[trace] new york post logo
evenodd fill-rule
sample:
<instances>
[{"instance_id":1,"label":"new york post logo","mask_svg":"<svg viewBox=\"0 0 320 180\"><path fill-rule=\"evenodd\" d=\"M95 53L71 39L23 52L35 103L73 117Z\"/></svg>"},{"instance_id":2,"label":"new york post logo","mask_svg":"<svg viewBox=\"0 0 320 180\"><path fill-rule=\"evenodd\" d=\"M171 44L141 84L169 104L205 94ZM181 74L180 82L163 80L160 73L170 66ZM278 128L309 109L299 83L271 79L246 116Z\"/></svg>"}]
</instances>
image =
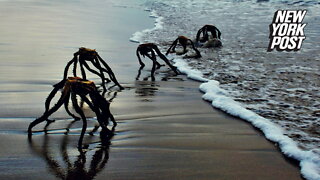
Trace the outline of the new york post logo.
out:
<instances>
[{"instance_id":1,"label":"new york post logo","mask_svg":"<svg viewBox=\"0 0 320 180\"><path fill-rule=\"evenodd\" d=\"M302 22L307 12L307 10L279 10L275 12L272 24L269 25L270 33L269 38L270 40L267 52L273 51L271 50L275 49L278 51L297 51L301 48L303 40L305 40L304 27L305 29L306 24L303 24Z\"/></svg>"}]
</instances>

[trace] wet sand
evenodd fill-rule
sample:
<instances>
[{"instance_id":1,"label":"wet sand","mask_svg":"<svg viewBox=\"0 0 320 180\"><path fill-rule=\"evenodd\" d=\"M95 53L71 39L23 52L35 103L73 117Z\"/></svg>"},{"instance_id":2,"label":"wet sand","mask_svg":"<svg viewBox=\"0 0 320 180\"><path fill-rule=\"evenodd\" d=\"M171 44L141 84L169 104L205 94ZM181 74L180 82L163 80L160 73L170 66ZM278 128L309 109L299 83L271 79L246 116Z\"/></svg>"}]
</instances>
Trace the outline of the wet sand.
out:
<instances>
[{"instance_id":1,"label":"wet sand","mask_svg":"<svg viewBox=\"0 0 320 180\"><path fill-rule=\"evenodd\" d=\"M156 74L156 81L142 80L149 76L151 67L148 63L139 80L135 80L139 66L135 54L136 44L127 41L132 33L152 25L152 19L147 18L147 13L137 9L112 5L98 4L94 5L83 2L75 4L29 3L18 4L7 2L1 2L1 12L6 8L8 14L0 13L0 19L6 27L0 30L2 35L0 49L1 58L0 125L0 179L63 179L67 178L108 179L300 179L299 168L284 158L275 145L269 142L249 124L214 109L206 102L201 100L201 94L198 89L199 83L188 80L182 75L174 76L164 67ZM83 143L89 145L81 157L76 147L80 132L81 122L73 122L62 110L54 115L59 119L48 127L48 134L40 132L34 134L30 142L27 138L26 129L29 123L43 113L45 98L52 89L51 85L57 82L62 76L64 66L79 46L94 47L113 69L119 81L127 88L120 92L113 88L105 97L112 100L111 109L118 123L111 145L101 149L99 131L94 136L86 135ZM11 17L21 11L27 14L18 18ZM90 119L88 129L93 128L96 122ZM43 125L39 125L34 130L43 130ZM85 28L88 23L95 28ZM65 135L67 126L71 130ZM72 12L68 12L71 7L76 9ZM22 30L19 26L31 28ZM90 115L85 105L84 110ZM54 20L47 22L52 16ZM109 24L117 24L110 28ZM92 76L92 80L100 80ZM104 12L107 7L108 13Z\"/></svg>"},{"instance_id":2,"label":"wet sand","mask_svg":"<svg viewBox=\"0 0 320 180\"><path fill-rule=\"evenodd\" d=\"M0 123L1 131L1 177L16 179L27 177L31 179L41 179L44 175L48 180L59 174L70 176L74 173L84 176L83 170L91 171L98 179L228 179L300 179L298 168L286 160L272 143L266 141L264 137L249 125L241 120L231 117L217 110L211 108L206 102L199 100L201 94L198 90L198 83L187 80L172 79L168 81L137 81L131 89L120 92L112 103L112 111L119 124L116 128L116 134L112 140L109 151L99 148L100 140L98 132L93 136L86 135L84 142L89 145L86 154L86 165L78 164L79 153L76 148L81 126L81 122L74 123L69 134L65 135L65 129L72 120L60 120L50 126L48 135L41 133L34 135L30 144L28 142L26 133L24 129L32 119L3 118ZM90 120L89 129L93 128L95 122ZM34 130L42 130L41 125ZM103 169L96 168L102 164ZM65 160L66 153L69 160Z\"/></svg>"}]
</instances>

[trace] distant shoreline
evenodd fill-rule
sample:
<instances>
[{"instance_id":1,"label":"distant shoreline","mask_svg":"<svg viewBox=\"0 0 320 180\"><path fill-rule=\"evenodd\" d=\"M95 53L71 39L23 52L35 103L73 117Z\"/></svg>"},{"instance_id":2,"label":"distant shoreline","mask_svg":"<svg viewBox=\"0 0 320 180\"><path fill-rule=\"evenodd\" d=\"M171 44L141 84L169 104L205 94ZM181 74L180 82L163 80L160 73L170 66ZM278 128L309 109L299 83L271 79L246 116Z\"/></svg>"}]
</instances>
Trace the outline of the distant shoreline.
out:
<instances>
[{"instance_id":1,"label":"distant shoreline","mask_svg":"<svg viewBox=\"0 0 320 180\"><path fill-rule=\"evenodd\" d=\"M138 44L129 42L129 38L132 33L149 27L153 21L146 12L139 9L115 6L98 1L90 2L85 1L54 4L48 1L42 4L27 2L20 4L13 4L9 2L0 2L0 11L6 7L8 14L1 14L0 21L9 28L0 30L5 35L0 37L0 42L11 42L11 44L0 46L0 52L2 59L0 69L1 74L0 83L3 88L0 92L1 105L0 116L0 179L59 179L69 177L93 177L97 179L243 179L257 178L264 179L301 179L298 167L287 162L274 145L261 136L248 124L214 109L201 99L201 94L198 89L199 83L188 79L183 75L175 76L166 66L156 71L156 81L150 81L151 60L145 59L146 65L139 80L135 80L139 66L135 51ZM118 124L115 135L108 148L103 149L100 144L99 131L93 136L86 134L83 143L88 145L85 155L86 161L82 161L76 147L82 125L81 121L72 124L72 120L63 110L56 113L54 117L59 119L49 126L49 134L35 133L30 143L27 139L26 128L31 121L43 113L45 98L52 89L52 85L61 79L64 66L80 46L96 49L112 68L119 81L126 89L118 92L111 104L111 110ZM88 130L94 127L96 120L90 116ZM99 82L99 78L91 75L90 79ZM23 15L13 17L18 9ZM44 123L34 129L42 131ZM70 125L70 132L66 135L66 128ZM109 95L112 96L116 90L112 90ZM29 27L24 29L16 27Z\"/></svg>"}]
</instances>

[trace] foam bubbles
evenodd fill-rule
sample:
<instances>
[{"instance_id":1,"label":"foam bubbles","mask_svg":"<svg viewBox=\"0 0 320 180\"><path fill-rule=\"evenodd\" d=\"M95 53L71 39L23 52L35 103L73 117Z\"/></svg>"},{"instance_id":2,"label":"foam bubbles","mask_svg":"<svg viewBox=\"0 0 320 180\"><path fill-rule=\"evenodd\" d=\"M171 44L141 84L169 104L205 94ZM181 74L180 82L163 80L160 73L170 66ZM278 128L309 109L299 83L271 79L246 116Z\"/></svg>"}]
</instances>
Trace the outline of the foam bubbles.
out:
<instances>
[{"instance_id":1,"label":"foam bubbles","mask_svg":"<svg viewBox=\"0 0 320 180\"><path fill-rule=\"evenodd\" d=\"M144 31L138 31L134 33L133 34L131 38L129 39L131 42L138 43L143 43L144 41L143 36L146 34L151 32L155 30L162 29L163 27L163 17L158 16L156 12L155 11L151 11L146 9L146 11L150 11L150 13L149 17L154 18L155 18L155 26L153 28L142 30Z\"/></svg>"},{"instance_id":2,"label":"foam bubbles","mask_svg":"<svg viewBox=\"0 0 320 180\"><path fill-rule=\"evenodd\" d=\"M263 132L266 138L274 142L278 143L281 150L286 156L293 158L300 161L301 172L305 178L313 180L320 179L320 159L314 152L310 151L306 151L299 148L296 143L289 137L284 135L285 133L281 127L265 118L243 107L240 103L235 101L226 91L220 88L220 82L213 80L209 80L201 76L203 76L201 72L188 67L187 63L180 59L174 59L175 64L173 65L177 66L179 71L187 75L191 79L203 82L199 88L205 94L201 97L205 100L211 102L213 107L218 108L227 113L245 120L249 122L254 126L259 129Z\"/></svg>"},{"instance_id":3,"label":"foam bubbles","mask_svg":"<svg viewBox=\"0 0 320 180\"><path fill-rule=\"evenodd\" d=\"M312 69L304 67L315 67L309 59L307 65L291 65L294 59L287 58L288 62L284 62L283 58L274 54L265 56L263 46L257 39L264 39L268 32L263 24L269 24L271 20L265 20L266 14L272 16L275 7L267 2L262 10L259 5L247 1L236 4L240 6L237 12L233 11L233 1L219 1L215 8L212 7L212 2L208 0L179 0L175 1L163 0L152 0L148 5L150 17L155 18L155 27L137 33L130 39L141 43L145 41L158 43L160 48L168 48L169 42L181 34L193 38L200 26L210 21L214 22L227 36L223 36L224 47L220 50L210 51L202 48L203 57L199 60L181 59L174 55L170 55L179 71L185 74L190 78L204 83L199 88L204 92L203 99L210 101L213 106L249 122L262 131L267 139L277 143L283 154L300 161L302 175L308 179L320 179L320 153L318 149L318 140L302 133L297 126L307 126L310 122L314 128L318 127L317 121L306 120L305 116L312 113L301 113L303 109L299 109L298 124L294 121L277 121L277 118L290 119L294 113L290 113L293 106L283 101L278 101L274 98L270 98L274 91L281 97L291 96L287 99L293 100L297 97L301 97L301 92L310 91L309 84L294 87L289 79L284 79L286 85L290 85L282 92L277 81L283 77L290 77L296 74L300 76L306 73L319 75ZM290 133L304 138L302 143L289 138ZM235 18L240 22L247 21L241 24L241 28L234 28ZM295 54L295 59L303 59L303 55ZM275 107L279 107L284 112L290 112L280 114ZM298 108L304 106L299 98L299 104ZM209 79L218 79L221 83ZM244 98L236 94L245 94ZM253 104L246 104L249 100ZM253 19L252 14L257 15ZM248 29L253 33L248 33ZM202 72L206 72L204 77ZM261 84L257 82L267 82ZM308 44L306 42L305 50ZM312 143L303 143L307 141Z\"/></svg>"}]
</instances>

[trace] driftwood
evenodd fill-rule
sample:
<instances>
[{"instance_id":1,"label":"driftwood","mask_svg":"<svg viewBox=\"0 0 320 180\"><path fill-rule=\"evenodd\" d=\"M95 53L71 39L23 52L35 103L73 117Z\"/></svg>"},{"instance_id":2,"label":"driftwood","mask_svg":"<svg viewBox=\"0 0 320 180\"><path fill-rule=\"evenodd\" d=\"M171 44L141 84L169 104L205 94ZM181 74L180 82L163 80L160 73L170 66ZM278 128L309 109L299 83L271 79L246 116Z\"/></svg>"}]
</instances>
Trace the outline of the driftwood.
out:
<instances>
[{"instance_id":1,"label":"driftwood","mask_svg":"<svg viewBox=\"0 0 320 180\"><path fill-rule=\"evenodd\" d=\"M79 63L80 68L82 77L82 79L87 80L85 69L85 68L92 73L95 74L100 77L102 81L102 85L104 89L105 90L106 90L105 83L107 83L113 81L120 89L124 89L119 83L116 78L112 70L109 66L99 55L94 49L90 49L82 47L80 47L78 52L74 53L74 55L73 59L68 62L65 68L64 73L63 79L66 79L68 75L68 71L71 65L73 65L73 76L77 78L77 64ZM92 69L87 62L90 62L97 70ZM110 79L106 78L104 73L108 74Z\"/></svg>"},{"instance_id":2,"label":"driftwood","mask_svg":"<svg viewBox=\"0 0 320 180\"><path fill-rule=\"evenodd\" d=\"M45 121L50 121L47 119L63 105L65 105L65 108L69 115L73 117L77 120L82 119L83 125L80 137L78 143L78 148L82 149L82 142L85 132L87 128L87 121L85 115L83 111L80 107L77 100L78 95L92 110L96 115L100 126L102 127L103 131L107 132L107 134L112 135L112 131L107 128L109 121L109 117L113 124L113 129L117 124L114 118L109 109L110 103L101 95L99 93L93 81L88 81L78 77L69 77L54 85L54 89L50 93L45 103L45 111L43 115L29 124L28 131L29 139L32 135L32 128L38 124ZM59 90L62 90L61 96L55 105L50 108L51 101ZM80 115L80 118L71 113L68 109L68 105L70 98L76 112ZM86 97L89 96L90 100Z\"/></svg>"},{"instance_id":3,"label":"driftwood","mask_svg":"<svg viewBox=\"0 0 320 180\"><path fill-rule=\"evenodd\" d=\"M146 43L144 44L140 44L137 49L136 52L140 65L139 73L137 77L137 79L139 78L141 70L143 69L145 65L142 61L140 56L141 54L144 58L145 56L147 57L153 61L153 64L151 72L151 76L152 80L155 80L154 74L157 67L158 70L162 65L158 62L156 58L156 53L176 74L179 74L177 68L170 64L169 60L167 59L165 55L163 55L155 44L151 43Z\"/></svg>"}]
</instances>

